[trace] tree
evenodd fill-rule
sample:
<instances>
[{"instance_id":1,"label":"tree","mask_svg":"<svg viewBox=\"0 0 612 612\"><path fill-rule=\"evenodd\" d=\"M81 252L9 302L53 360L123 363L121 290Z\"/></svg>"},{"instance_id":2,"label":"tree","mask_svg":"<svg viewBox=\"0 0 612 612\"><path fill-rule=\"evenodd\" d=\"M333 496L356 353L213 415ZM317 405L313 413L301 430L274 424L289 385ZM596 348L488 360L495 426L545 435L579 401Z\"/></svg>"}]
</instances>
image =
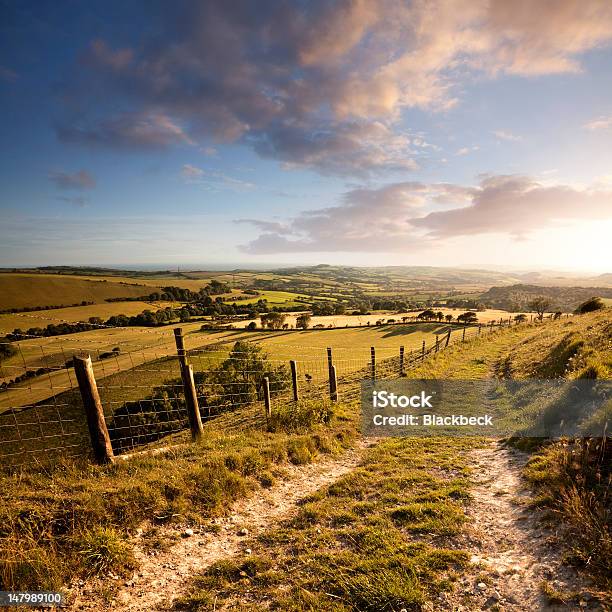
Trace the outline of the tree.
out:
<instances>
[{"instance_id":1,"label":"tree","mask_svg":"<svg viewBox=\"0 0 612 612\"><path fill-rule=\"evenodd\" d=\"M273 330L277 330L281 329L283 325L285 320L285 316L281 313L277 312L271 312L261 316L261 321L262 327L267 327Z\"/></svg>"},{"instance_id":2,"label":"tree","mask_svg":"<svg viewBox=\"0 0 612 612\"><path fill-rule=\"evenodd\" d=\"M525 314L521 313L516 315L515 316L514 318L515 322L519 323L523 322L527 320L527 316Z\"/></svg>"},{"instance_id":3,"label":"tree","mask_svg":"<svg viewBox=\"0 0 612 612\"><path fill-rule=\"evenodd\" d=\"M310 325L311 321L311 317L310 313L303 313L299 315L298 315L296 319L296 327L302 329L307 329Z\"/></svg>"},{"instance_id":4,"label":"tree","mask_svg":"<svg viewBox=\"0 0 612 612\"><path fill-rule=\"evenodd\" d=\"M453 319L454 318L452 314L447 314L445 317L446 321L450 323Z\"/></svg>"},{"instance_id":5,"label":"tree","mask_svg":"<svg viewBox=\"0 0 612 612\"><path fill-rule=\"evenodd\" d=\"M251 321L246 327L246 329L252 331L257 329L257 325L255 321Z\"/></svg>"},{"instance_id":6,"label":"tree","mask_svg":"<svg viewBox=\"0 0 612 612\"><path fill-rule=\"evenodd\" d=\"M430 320L435 318L436 316L435 312L431 309L427 309L423 311L417 316L418 319L425 320Z\"/></svg>"},{"instance_id":7,"label":"tree","mask_svg":"<svg viewBox=\"0 0 612 612\"><path fill-rule=\"evenodd\" d=\"M581 304L576 308L575 313L578 314L583 314L603 309L605 308L605 304L601 298L594 296Z\"/></svg>"},{"instance_id":8,"label":"tree","mask_svg":"<svg viewBox=\"0 0 612 612\"><path fill-rule=\"evenodd\" d=\"M457 321L462 322L466 324L473 323L477 322L477 314L471 311L467 311L457 316Z\"/></svg>"},{"instance_id":9,"label":"tree","mask_svg":"<svg viewBox=\"0 0 612 612\"><path fill-rule=\"evenodd\" d=\"M529 302L528 306L531 310L536 312L540 321L542 320L545 312L550 306L550 300L544 296L538 296Z\"/></svg>"},{"instance_id":10,"label":"tree","mask_svg":"<svg viewBox=\"0 0 612 612\"><path fill-rule=\"evenodd\" d=\"M437 320L441 322L443 320L444 316L443 312L442 311L438 311L436 314L436 316Z\"/></svg>"}]
</instances>

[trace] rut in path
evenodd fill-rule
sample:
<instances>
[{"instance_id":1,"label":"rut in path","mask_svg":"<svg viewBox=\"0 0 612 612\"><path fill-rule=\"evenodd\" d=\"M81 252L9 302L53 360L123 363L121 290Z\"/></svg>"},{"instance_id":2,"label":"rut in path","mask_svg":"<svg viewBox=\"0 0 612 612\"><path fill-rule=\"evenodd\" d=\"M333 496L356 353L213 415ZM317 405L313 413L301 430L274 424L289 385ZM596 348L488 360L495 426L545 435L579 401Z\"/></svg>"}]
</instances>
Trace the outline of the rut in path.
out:
<instances>
[{"instance_id":1,"label":"rut in path","mask_svg":"<svg viewBox=\"0 0 612 612\"><path fill-rule=\"evenodd\" d=\"M480 573L462 580L464 602L462 606L452 605L452 609L475 610L487 609L497 605L501 610L557 610L602 609L590 589L590 582L570 567L562 564L563 553L556 534L542 523L540 513L526 505L533 497L521 477L521 471L527 461L528 455L493 442L485 448L472 452L475 486L471 491L473 499L468 509L469 525L465 547L472 555L471 562L482 566ZM545 582L552 583L557 591L578 593L578 597L564 605L551 606L540 585ZM488 576L486 588L478 588L477 575Z\"/></svg>"},{"instance_id":2,"label":"rut in path","mask_svg":"<svg viewBox=\"0 0 612 612\"><path fill-rule=\"evenodd\" d=\"M355 446L338 457L328 457L315 463L298 466L290 465L284 466L287 478L270 488L259 491L253 497L238 501L233 507L229 517L214 520L220 529L219 533L196 533L192 536L181 540L168 550L154 555L147 554L136 541L135 556L140 565L139 570L114 599L112 609L139 612L163 611L171 608L172 600L183 594L191 578L218 560L236 555L246 555L245 537L238 534L243 527L248 530L249 539L296 512L299 500L321 488L332 483L358 466L365 448L375 443L371 440L359 440ZM109 608L100 601L92 601L91 594L82 593L72 609L104 609ZM176 534L176 530L168 529L168 533Z\"/></svg>"}]
</instances>

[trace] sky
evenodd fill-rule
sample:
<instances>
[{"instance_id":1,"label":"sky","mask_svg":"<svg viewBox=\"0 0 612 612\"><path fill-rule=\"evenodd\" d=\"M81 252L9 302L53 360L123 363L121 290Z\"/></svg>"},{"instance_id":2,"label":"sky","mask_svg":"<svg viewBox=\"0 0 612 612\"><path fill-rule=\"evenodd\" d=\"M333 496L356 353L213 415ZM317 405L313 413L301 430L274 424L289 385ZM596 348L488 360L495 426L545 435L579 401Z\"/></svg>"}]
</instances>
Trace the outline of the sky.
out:
<instances>
[{"instance_id":1,"label":"sky","mask_svg":"<svg viewBox=\"0 0 612 612\"><path fill-rule=\"evenodd\" d=\"M0 266L87 265L222 267L330 263L360 265L498 266L611 272L612 251L612 3L602 0L363 0L345 1L267 0L135 1L0 1Z\"/></svg>"}]
</instances>

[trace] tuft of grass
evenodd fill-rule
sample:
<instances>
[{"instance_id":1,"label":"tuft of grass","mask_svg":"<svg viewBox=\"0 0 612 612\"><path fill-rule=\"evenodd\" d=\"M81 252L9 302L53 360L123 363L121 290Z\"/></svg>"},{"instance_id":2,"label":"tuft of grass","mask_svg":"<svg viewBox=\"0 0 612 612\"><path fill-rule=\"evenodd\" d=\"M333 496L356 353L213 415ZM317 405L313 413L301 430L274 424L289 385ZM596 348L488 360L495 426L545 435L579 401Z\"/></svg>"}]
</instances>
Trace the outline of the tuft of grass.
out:
<instances>
[{"instance_id":1,"label":"tuft of grass","mask_svg":"<svg viewBox=\"0 0 612 612\"><path fill-rule=\"evenodd\" d=\"M125 537L112 527L106 526L99 526L87 531L77 538L78 552L86 566L92 574L100 574L112 571L118 574L126 575L128 571L136 568L136 563L132 549Z\"/></svg>"}]
</instances>

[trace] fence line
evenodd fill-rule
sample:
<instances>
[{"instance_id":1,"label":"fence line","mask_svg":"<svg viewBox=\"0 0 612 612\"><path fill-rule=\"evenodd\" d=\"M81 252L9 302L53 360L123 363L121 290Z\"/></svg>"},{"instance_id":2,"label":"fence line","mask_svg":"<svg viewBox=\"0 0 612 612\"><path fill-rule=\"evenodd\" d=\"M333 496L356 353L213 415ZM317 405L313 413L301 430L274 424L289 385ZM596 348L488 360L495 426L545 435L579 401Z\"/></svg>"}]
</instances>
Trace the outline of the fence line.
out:
<instances>
[{"instance_id":1,"label":"fence line","mask_svg":"<svg viewBox=\"0 0 612 612\"><path fill-rule=\"evenodd\" d=\"M69 356L63 345L54 355L41 346L40 363L47 363L49 369L31 378L48 381L40 387L49 394L36 402L36 384L0 392L0 466L11 467L38 463L60 456L80 456L91 454L97 462L112 461L113 457L153 443L176 443L175 434L189 430L195 441L205 434L207 425L225 413L240 409L255 423L264 425L276 406L315 398L349 401L358 397L360 381L373 378L380 380L404 376L430 356L457 342L468 341L505 326L483 324L449 329L428 342L419 338L409 346L356 348L285 345L275 342L259 344L248 342L235 348L230 341L187 349L181 329L175 327L174 338L164 338L152 345L132 346L130 351L101 358L99 350L95 366L98 376L94 378L92 361L88 354ZM19 347L21 361L26 369L33 353ZM253 345L274 353L265 360ZM19 404L10 402L21 396L27 400ZM5 366L0 365L0 376L5 376ZM408 333L402 341L413 340Z\"/></svg>"}]
</instances>

